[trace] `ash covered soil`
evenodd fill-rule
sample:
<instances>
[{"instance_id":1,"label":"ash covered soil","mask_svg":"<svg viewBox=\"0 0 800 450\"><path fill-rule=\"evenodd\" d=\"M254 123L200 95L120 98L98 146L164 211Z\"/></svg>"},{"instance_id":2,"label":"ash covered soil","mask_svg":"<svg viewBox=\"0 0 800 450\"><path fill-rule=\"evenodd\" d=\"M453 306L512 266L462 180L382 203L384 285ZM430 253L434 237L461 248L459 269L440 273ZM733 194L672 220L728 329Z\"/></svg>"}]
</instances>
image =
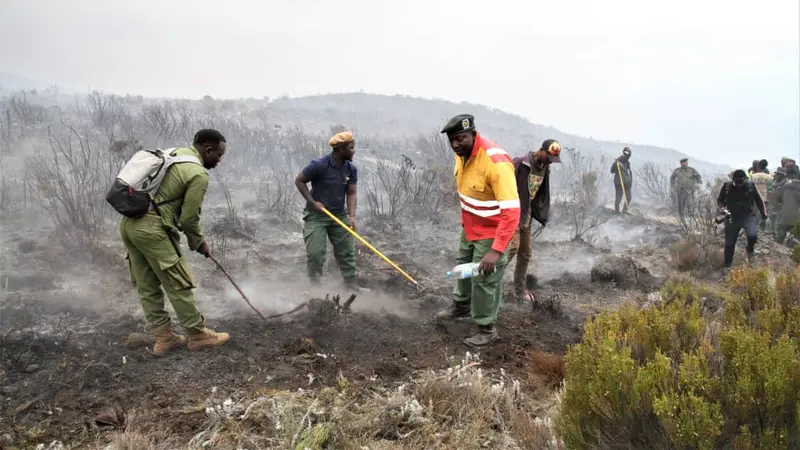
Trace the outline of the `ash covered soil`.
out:
<instances>
[{"instance_id":1,"label":"ash covered soil","mask_svg":"<svg viewBox=\"0 0 800 450\"><path fill-rule=\"evenodd\" d=\"M333 385L343 376L352 382L400 383L419 370L445 368L449 359L469 349L460 342L474 330L468 319L442 326L432 320L433 313L448 304L452 284L442 273L454 264L458 227L366 227L363 236L418 280L424 289L416 289L358 243L359 280L369 291L359 293L349 313L333 313L327 308L303 308L298 313L265 322L251 311L211 262L195 254L188 256L199 284L198 303L212 328L231 333L232 338L224 348L189 353L184 347L160 359L151 354L152 345L124 264L122 246L109 236L106 254L85 263L56 245L45 245L41 238L48 230L12 226L2 238L3 293L0 316L0 432L5 444L23 448L58 440L78 448L96 443L110 430L123 429L127 412L136 410L155 425L168 423L175 434L191 439L204 426L204 403L210 395L235 396L244 393L264 394L279 390L313 389ZM523 381L534 368L528 355L535 350L563 356L569 344L579 342L586 315L653 293L666 273L665 252L657 243L655 227L636 242L604 247L575 242L536 242L530 270L539 276L536 305L504 302L498 324L501 339L480 354L487 369L502 369ZM315 290L305 284L305 267L300 227L265 223L259 230L239 233L212 223L214 250L256 306L265 314L285 312L312 298L341 294L343 301L349 294L338 283L338 273L329 251L327 284ZM592 282L590 272L593 262L616 251L636 252L651 277L630 283ZM643 227L639 219L615 219L618 227ZM513 265L506 270L506 291L510 293ZM559 231L557 224L546 232L555 237Z\"/></svg>"}]
</instances>

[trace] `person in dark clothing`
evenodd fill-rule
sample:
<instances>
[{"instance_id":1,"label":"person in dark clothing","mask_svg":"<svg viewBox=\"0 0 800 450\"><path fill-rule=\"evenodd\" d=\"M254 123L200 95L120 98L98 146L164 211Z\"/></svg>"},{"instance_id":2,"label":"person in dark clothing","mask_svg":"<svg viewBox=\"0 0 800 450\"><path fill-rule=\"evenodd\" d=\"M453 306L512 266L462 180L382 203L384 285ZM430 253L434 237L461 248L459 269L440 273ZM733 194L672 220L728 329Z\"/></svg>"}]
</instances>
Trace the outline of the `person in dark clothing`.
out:
<instances>
[{"instance_id":1,"label":"person in dark clothing","mask_svg":"<svg viewBox=\"0 0 800 450\"><path fill-rule=\"evenodd\" d=\"M550 188L549 184L550 164L560 162L561 145L557 140L547 139L542 144L540 149L528 152L524 155L513 159L517 187L521 209L519 224L510 243L508 265L512 262L515 256L518 257L514 274L514 291L518 302L534 301L534 296L526 287L526 279L529 263L532 257L532 220L538 221L542 226L546 226L548 220L550 205Z\"/></svg>"},{"instance_id":2,"label":"person in dark clothing","mask_svg":"<svg viewBox=\"0 0 800 450\"><path fill-rule=\"evenodd\" d=\"M732 180L723 184L717 199L718 206L729 213L725 229L724 267L731 267L736 244L740 230L744 229L747 239L747 256L749 260L753 257L754 247L757 241L758 227L757 213L764 221L767 216L764 202L753 183L747 179L746 171L739 169L733 172Z\"/></svg>"},{"instance_id":3,"label":"person in dark clothing","mask_svg":"<svg viewBox=\"0 0 800 450\"><path fill-rule=\"evenodd\" d=\"M631 201L632 179L632 173L630 163L631 151L629 147L623 148L623 155L615 159L611 166L610 171L613 177L616 195L615 198L615 211L619 213L619 206L624 197L623 213L626 212Z\"/></svg>"}]
</instances>

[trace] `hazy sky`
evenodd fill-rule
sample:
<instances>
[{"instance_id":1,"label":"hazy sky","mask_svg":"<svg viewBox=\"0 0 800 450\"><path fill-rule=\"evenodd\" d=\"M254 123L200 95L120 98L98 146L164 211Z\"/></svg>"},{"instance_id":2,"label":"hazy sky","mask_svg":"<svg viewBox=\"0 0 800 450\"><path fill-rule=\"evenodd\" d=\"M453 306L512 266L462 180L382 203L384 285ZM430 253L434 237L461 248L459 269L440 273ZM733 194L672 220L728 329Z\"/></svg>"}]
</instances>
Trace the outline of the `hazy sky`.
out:
<instances>
[{"instance_id":1,"label":"hazy sky","mask_svg":"<svg viewBox=\"0 0 800 450\"><path fill-rule=\"evenodd\" d=\"M773 169L782 155L800 156L800 2L796 0L669 0L556 0L505 1L253 0L0 0L0 71L76 88L159 96L269 97L351 91L409 95L486 104L574 134L672 147L704 160L746 166L756 157L768 158Z\"/></svg>"}]
</instances>

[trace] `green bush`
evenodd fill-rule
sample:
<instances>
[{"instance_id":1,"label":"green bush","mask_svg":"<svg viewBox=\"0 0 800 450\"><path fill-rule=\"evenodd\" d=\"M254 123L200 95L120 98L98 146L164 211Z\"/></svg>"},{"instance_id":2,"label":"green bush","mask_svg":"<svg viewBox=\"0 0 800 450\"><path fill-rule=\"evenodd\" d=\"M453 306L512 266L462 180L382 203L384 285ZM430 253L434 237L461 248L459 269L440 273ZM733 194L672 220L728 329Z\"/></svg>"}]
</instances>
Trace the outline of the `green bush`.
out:
<instances>
[{"instance_id":1,"label":"green bush","mask_svg":"<svg viewBox=\"0 0 800 450\"><path fill-rule=\"evenodd\" d=\"M630 305L613 312L601 314L586 324L583 341L571 347L567 352L565 387L558 428L567 447L573 449L616 448L681 449L787 449L800 444L800 270L781 274L745 268L731 272L728 291L700 286L685 278L669 280L661 290L662 301L656 306L643 309Z\"/></svg>"}]
</instances>

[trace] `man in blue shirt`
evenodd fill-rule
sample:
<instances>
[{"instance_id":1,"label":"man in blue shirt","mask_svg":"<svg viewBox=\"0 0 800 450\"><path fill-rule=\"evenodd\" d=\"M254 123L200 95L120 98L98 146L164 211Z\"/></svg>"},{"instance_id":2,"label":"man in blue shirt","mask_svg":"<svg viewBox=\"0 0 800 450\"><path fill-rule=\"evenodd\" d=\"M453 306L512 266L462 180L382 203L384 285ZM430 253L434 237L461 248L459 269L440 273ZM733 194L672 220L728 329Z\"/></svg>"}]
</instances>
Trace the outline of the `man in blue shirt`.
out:
<instances>
[{"instance_id":1,"label":"man in blue shirt","mask_svg":"<svg viewBox=\"0 0 800 450\"><path fill-rule=\"evenodd\" d=\"M312 283L317 283L321 274L326 256L327 238L331 242L336 260L346 284L350 288L356 287L355 280L356 271L355 244L353 236L324 213L323 207L357 232L356 214L357 200L357 170L352 161L355 151L354 135L349 130L334 135L329 141L332 150L330 154L313 161L309 164L297 175L295 183L307 204L304 210L304 226L303 233L306 249L308 275ZM311 192L306 186L311 183Z\"/></svg>"}]
</instances>

